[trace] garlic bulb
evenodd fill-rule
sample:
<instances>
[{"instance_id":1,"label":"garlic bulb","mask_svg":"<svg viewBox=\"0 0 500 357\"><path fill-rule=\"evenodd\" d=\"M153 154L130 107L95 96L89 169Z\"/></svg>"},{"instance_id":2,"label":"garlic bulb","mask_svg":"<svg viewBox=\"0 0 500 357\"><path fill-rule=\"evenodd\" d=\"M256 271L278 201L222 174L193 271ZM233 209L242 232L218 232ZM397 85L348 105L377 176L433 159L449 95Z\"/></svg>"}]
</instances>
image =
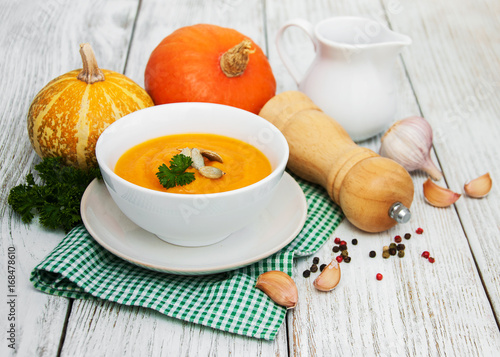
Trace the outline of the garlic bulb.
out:
<instances>
[{"instance_id":1,"label":"garlic bulb","mask_svg":"<svg viewBox=\"0 0 500 357\"><path fill-rule=\"evenodd\" d=\"M415 116L395 122L383 136L381 140L382 142L379 155L392 159L397 162L410 172L420 169L426 172L435 180L440 180L442 177L442 173L436 166L430 157L430 150L432 145L433 135L431 125L423 118Z\"/></svg>"}]
</instances>

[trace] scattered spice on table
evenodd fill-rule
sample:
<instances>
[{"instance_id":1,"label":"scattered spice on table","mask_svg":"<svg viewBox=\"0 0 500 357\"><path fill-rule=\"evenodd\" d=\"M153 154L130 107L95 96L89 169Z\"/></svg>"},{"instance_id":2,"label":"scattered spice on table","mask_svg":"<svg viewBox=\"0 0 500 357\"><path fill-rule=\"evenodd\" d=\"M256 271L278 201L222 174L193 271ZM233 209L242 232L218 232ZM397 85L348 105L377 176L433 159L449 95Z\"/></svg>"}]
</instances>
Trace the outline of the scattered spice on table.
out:
<instances>
[{"instance_id":1,"label":"scattered spice on table","mask_svg":"<svg viewBox=\"0 0 500 357\"><path fill-rule=\"evenodd\" d=\"M303 273L303 277L306 278L308 278L310 276L311 272L309 270L305 270Z\"/></svg>"},{"instance_id":2,"label":"scattered spice on table","mask_svg":"<svg viewBox=\"0 0 500 357\"><path fill-rule=\"evenodd\" d=\"M411 238L411 234L410 233L406 233L404 236L405 239L409 240Z\"/></svg>"},{"instance_id":3,"label":"scattered spice on table","mask_svg":"<svg viewBox=\"0 0 500 357\"><path fill-rule=\"evenodd\" d=\"M426 259L428 259L430 255L430 253L428 251L424 251L421 256Z\"/></svg>"},{"instance_id":4,"label":"scattered spice on table","mask_svg":"<svg viewBox=\"0 0 500 357\"><path fill-rule=\"evenodd\" d=\"M383 275L381 273L377 273L376 275L376 279L380 281L381 280L383 279Z\"/></svg>"},{"instance_id":5,"label":"scattered spice on table","mask_svg":"<svg viewBox=\"0 0 500 357\"><path fill-rule=\"evenodd\" d=\"M317 264L313 264L310 268L310 270L309 268L310 272L314 273L318 271L318 267Z\"/></svg>"},{"instance_id":6,"label":"scattered spice on table","mask_svg":"<svg viewBox=\"0 0 500 357\"><path fill-rule=\"evenodd\" d=\"M372 258L376 257L376 252L372 250L371 252L370 250L369 256Z\"/></svg>"},{"instance_id":7,"label":"scattered spice on table","mask_svg":"<svg viewBox=\"0 0 500 357\"><path fill-rule=\"evenodd\" d=\"M354 240L353 238L351 242L353 245L357 245L358 244L358 240L354 238Z\"/></svg>"},{"instance_id":8,"label":"scattered spice on table","mask_svg":"<svg viewBox=\"0 0 500 357\"><path fill-rule=\"evenodd\" d=\"M423 233L423 229L419 227L419 228L416 229L416 233L418 234L422 234Z\"/></svg>"},{"instance_id":9,"label":"scattered spice on table","mask_svg":"<svg viewBox=\"0 0 500 357\"><path fill-rule=\"evenodd\" d=\"M402 241L402 237L400 235L396 235L394 238L394 240L396 243L400 243Z\"/></svg>"}]
</instances>

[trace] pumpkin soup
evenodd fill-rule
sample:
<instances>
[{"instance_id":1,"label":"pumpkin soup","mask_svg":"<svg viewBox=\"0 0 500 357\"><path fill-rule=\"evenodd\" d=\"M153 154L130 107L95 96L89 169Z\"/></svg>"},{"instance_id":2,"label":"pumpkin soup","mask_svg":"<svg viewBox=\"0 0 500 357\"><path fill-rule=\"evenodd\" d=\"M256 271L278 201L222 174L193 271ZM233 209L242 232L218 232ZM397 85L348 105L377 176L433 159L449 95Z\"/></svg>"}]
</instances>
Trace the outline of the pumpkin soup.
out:
<instances>
[{"instance_id":1,"label":"pumpkin soup","mask_svg":"<svg viewBox=\"0 0 500 357\"><path fill-rule=\"evenodd\" d=\"M262 152L253 146L240 140L216 134L191 133L170 135L149 140L133 147L127 151L119 158L114 170L116 174L124 179L137 185L151 189L173 193L196 194L202 194L222 192L238 189L255 183L269 175L272 171L270 162ZM203 164L208 167L214 167L221 170L224 174L218 179L205 174L205 170L200 171L192 166L185 171L194 173L195 180L185 185L164 189L157 176L160 165L168 165L173 156L186 152L185 148L198 148L203 155Z\"/></svg>"}]
</instances>

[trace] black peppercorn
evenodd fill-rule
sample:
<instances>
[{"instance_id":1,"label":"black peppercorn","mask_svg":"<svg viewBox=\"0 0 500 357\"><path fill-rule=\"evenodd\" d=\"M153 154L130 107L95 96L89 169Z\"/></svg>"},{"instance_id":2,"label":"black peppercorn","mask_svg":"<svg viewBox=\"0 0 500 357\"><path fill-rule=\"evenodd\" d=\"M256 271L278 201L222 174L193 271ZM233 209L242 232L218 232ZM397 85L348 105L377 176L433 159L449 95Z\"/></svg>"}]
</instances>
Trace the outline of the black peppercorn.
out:
<instances>
[{"instance_id":1,"label":"black peppercorn","mask_svg":"<svg viewBox=\"0 0 500 357\"><path fill-rule=\"evenodd\" d=\"M404 236L405 239L410 239L411 238L411 234L410 233L406 233Z\"/></svg>"},{"instance_id":2,"label":"black peppercorn","mask_svg":"<svg viewBox=\"0 0 500 357\"><path fill-rule=\"evenodd\" d=\"M398 253L398 257L403 258L405 255L405 251L404 250L400 250Z\"/></svg>"},{"instance_id":3,"label":"black peppercorn","mask_svg":"<svg viewBox=\"0 0 500 357\"><path fill-rule=\"evenodd\" d=\"M322 272L327 265L325 264L321 264L320 268L320 272L321 270Z\"/></svg>"},{"instance_id":4,"label":"black peppercorn","mask_svg":"<svg viewBox=\"0 0 500 357\"><path fill-rule=\"evenodd\" d=\"M347 250L347 245L341 244L343 245L339 245L341 246L339 247L341 251Z\"/></svg>"},{"instance_id":5,"label":"black peppercorn","mask_svg":"<svg viewBox=\"0 0 500 357\"><path fill-rule=\"evenodd\" d=\"M400 243L400 244L397 245L397 250L400 251L404 250L405 249L405 245Z\"/></svg>"},{"instance_id":6,"label":"black peppercorn","mask_svg":"<svg viewBox=\"0 0 500 357\"><path fill-rule=\"evenodd\" d=\"M309 270L305 270L303 273L303 277L307 278L309 277L311 272Z\"/></svg>"},{"instance_id":7,"label":"black peppercorn","mask_svg":"<svg viewBox=\"0 0 500 357\"><path fill-rule=\"evenodd\" d=\"M351 259L351 257L347 256L344 258L344 262L346 263L350 263Z\"/></svg>"},{"instance_id":8,"label":"black peppercorn","mask_svg":"<svg viewBox=\"0 0 500 357\"><path fill-rule=\"evenodd\" d=\"M352 242L351 242L353 245L357 245L358 244L358 240L356 239L352 239Z\"/></svg>"},{"instance_id":9,"label":"black peppercorn","mask_svg":"<svg viewBox=\"0 0 500 357\"><path fill-rule=\"evenodd\" d=\"M319 262L319 258L318 257L314 257L313 260L313 264L318 264Z\"/></svg>"},{"instance_id":10,"label":"black peppercorn","mask_svg":"<svg viewBox=\"0 0 500 357\"><path fill-rule=\"evenodd\" d=\"M317 272L318 270L318 266L315 264L314 264L310 267L310 271L313 273Z\"/></svg>"},{"instance_id":11,"label":"black peppercorn","mask_svg":"<svg viewBox=\"0 0 500 357\"><path fill-rule=\"evenodd\" d=\"M333 245L332 251L336 253L339 252L340 248L339 246L335 245L334 247Z\"/></svg>"},{"instance_id":12,"label":"black peppercorn","mask_svg":"<svg viewBox=\"0 0 500 357\"><path fill-rule=\"evenodd\" d=\"M389 248L389 254L393 256L396 255L397 251L397 249L395 248Z\"/></svg>"},{"instance_id":13,"label":"black peppercorn","mask_svg":"<svg viewBox=\"0 0 500 357\"><path fill-rule=\"evenodd\" d=\"M369 256L372 258L376 257L376 252L374 251L370 251Z\"/></svg>"}]
</instances>

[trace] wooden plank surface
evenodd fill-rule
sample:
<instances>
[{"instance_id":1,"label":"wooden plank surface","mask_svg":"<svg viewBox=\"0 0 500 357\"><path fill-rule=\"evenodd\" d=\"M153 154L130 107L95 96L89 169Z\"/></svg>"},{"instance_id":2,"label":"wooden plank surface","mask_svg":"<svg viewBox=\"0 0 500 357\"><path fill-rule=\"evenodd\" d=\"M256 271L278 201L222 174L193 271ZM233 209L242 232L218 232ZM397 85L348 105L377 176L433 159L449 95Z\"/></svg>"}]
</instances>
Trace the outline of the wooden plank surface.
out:
<instances>
[{"instance_id":1,"label":"wooden plank surface","mask_svg":"<svg viewBox=\"0 0 500 357\"><path fill-rule=\"evenodd\" d=\"M36 356L86 356L278 356L369 355L389 356L451 355L494 356L500 349L498 320L500 305L500 226L499 199L494 180L500 176L497 163L500 150L496 139L500 134L498 115L500 111L498 66L500 55L500 4L493 0L475 2L386 0L379 3L366 0L344 2L280 0L140 1L108 1L76 2L67 0L19 1L0 3L1 33L0 48L4 54L0 66L0 166L1 259L0 283L6 292L8 247L16 248L16 350L9 349L4 341L0 347L1 355ZM462 197L455 206L444 209L433 208L424 201L421 188L426 176L419 172L411 174L416 187L411 222L376 235L361 232L345 221L334 234L348 242L352 263L342 265L342 282L332 293L320 293L311 286L314 276L306 280L300 274L311 265L312 256L295 260L294 275L299 291L299 306L287 314L287 319L274 342L261 341L230 334L169 318L150 310L94 301L75 301L43 294L33 289L29 281L30 270L65 236L62 232L50 232L37 225L23 225L6 204L9 188L19 183L38 160L32 150L26 133L25 118L31 99L51 78L81 66L77 45L83 41L92 43L101 67L123 72L142 86L145 66L150 53L165 36L179 27L202 22L235 28L253 39L267 52L278 83L278 92L297 88L278 57L274 41L277 30L287 20L299 17L315 22L334 15L366 15L412 37L413 42L397 65L399 95L398 118L414 115L424 115L434 127L436 156L446 178L438 183L460 192L465 181L488 171L493 175L494 189L487 198L479 200ZM300 30L292 29L285 37L286 45L298 67L305 70L314 56L312 44ZM396 234L412 233L404 258L381 259L381 250ZM316 255L326 264L333 256L331 239ZM377 150L381 142L378 137L359 144ZM425 249L437 259L434 265L419 257ZM0 304L4 331L8 325L6 304ZM377 259L368 258L369 250L377 250ZM413 233L419 225L425 230L421 236ZM374 279L377 272L385 274L382 282ZM358 246L350 245L351 238L358 238Z\"/></svg>"},{"instance_id":2,"label":"wooden plank surface","mask_svg":"<svg viewBox=\"0 0 500 357\"><path fill-rule=\"evenodd\" d=\"M447 185L456 192L463 193L464 183L489 171L495 184L490 195L483 199L472 199L464 196L456 202L456 209L483 281L488 291L489 297L498 317L500 310L500 262L498 258L500 251L500 192L497 186L500 175L498 138L500 134L499 116L500 108L500 74L499 70L500 48L500 5L497 1L485 0L473 3L465 2L442 1L438 4L431 1L415 2L405 1L402 6L411 16L389 14L391 24L399 30L409 34L413 39L413 45L403 55L416 94L424 115L433 126L435 133L434 145L444 172ZM445 237L454 243L455 237Z\"/></svg>"},{"instance_id":3,"label":"wooden plank surface","mask_svg":"<svg viewBox=\"0 0 500 357\"><path fill-rule=\"evenodd\" d=\"M438 209L424 203L421 187L427 176L414 172L413 177L416 189L411 220L407 225L400 225L384 233L371 235L359 231L345 221L334 234L349 242L356 237L360 244L349 249L353 261L348 265L342 263L343 273L341 285L332 293L320 294L312 286L312 279L300 279L301 273L311 265L311 259L297 259L295 273L301 303L289 316L289 332L293 354L303 356L322 355L329 351L334 355L492 355L500 348L498 328L470 251L468 242L454 208ZM384 23L386 13L407 25L401 32L413 37L416 31L408 27L408 20L414 13L407 10L404 5L386 4L386 8L377 8L373 2L339 3L316 3L313 11L302 2L296 1L288 4L286 11L268 4L269 35L276 33L280 25L289 19L299 17L314 23L331 16L342 15L366 15ZM397 119L421 114L419 104L426 109L414 95L412 71L408 79L404 67L399 66L399 102ZM285 35L288 51L298 67L305 71L312 59L310 42L299 29ZM394 235L412 232L413 238L406 243L406 257L383 260L380 255L383 246L389 244ZM280 81L282 91L297 88L271 46L270 57L275 72L286 77ZM334 255L331 251L333 244L330 240L317 255L324 262L328 262ZM426 56L423 50L419 55L411 48L404 51L404 58L411 57L416 64ZM425 250L430 250L438 261L432 265L419 256ZM359 144L378 150L379 140L373 139ZM425 232L421 237L413 233L418 226L424 226ZM367 256L370 250L376 250L379 258L371 259ZM383 282L375 281L375 275L379 272L384 274ZM456 154L460 154L460 142L455 142ZM446 162L451 166L456 160L449 156ZM447 103L435 101L434 106L441 107ZM426 16L416 16L416 21L425 21ZM430 13L432 6L428 3L426 8ZM419 82L428 78L415 78Z\"/></svg>"},{"instance_id":4,"label":"wooden plank surface","mask_svg":"<svg viewBox=\"0 0 500 357\"><path fill-rule=\"evenodd\" d=\"M7 257L8 247L16 247L16 268L15 349L9 348L4 337L0 345L0 355L37 356L55 356L59 348L70 300L40 293L33 288L29 280L32 269L60 242L65 233L47 231L36 224L28 225L22 224L18 216L12 213L6 201L10 188L24 181L25 176L39 159L35 155L28 138L26 126L26 116L30 104L36 93L52 79L75 68L82 68L78 45L83 42L90 42L94 49L100 66L119 72L123 71L137 5L136 1L78 2L64 0L34 1L18 1L0 3L1 30L0 45L2 56L0 64L1 81L0 86L0 141L0 175L2 182L0 194L1 238L0 246L1 282L3 298L7 300ZM0 306L3 337L10 323L7 319L8 306L3 302Z\"/></svg>"}]
</instances>

